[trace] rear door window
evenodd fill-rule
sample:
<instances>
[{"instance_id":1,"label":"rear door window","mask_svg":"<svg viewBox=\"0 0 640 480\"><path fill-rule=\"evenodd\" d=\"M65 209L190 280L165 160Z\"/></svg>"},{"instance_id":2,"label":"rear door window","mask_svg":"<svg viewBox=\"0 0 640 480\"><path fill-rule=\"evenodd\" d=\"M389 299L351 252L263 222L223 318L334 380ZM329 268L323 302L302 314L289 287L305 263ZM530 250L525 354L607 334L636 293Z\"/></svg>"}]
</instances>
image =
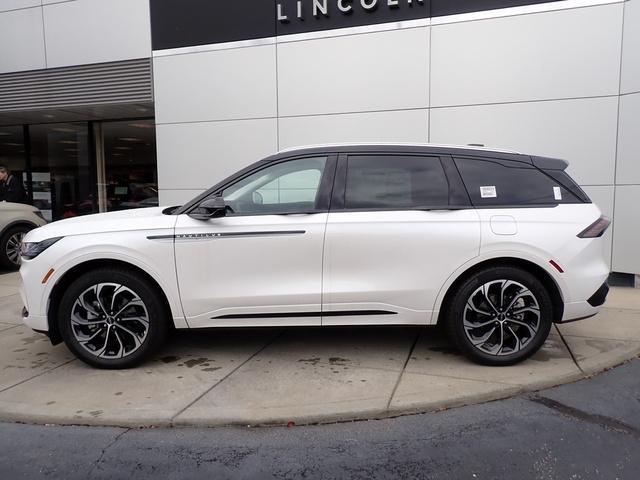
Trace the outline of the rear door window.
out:
<instances>
[{"instance_id":1,"label":"rear door window","mask_svg":"<svg viewBox=\"0 0 640 480\"><path fill-rule=\"evenodd\" d=\"M512 206L553 205L563 203L584 203L576 195L555 179L541 171L532 165L522 162L497 159L484 159L457 157L455 161L465 184L473 205L478 206Z\"/></svg>"},{"instance_id":2,"label":"rear door window","mask_svg":"<svg viewBox=\"0 0 640 480\"><path fill-rule=\"evenodd\" d=\"M345 209L382 209L386 210L399 209L414 209L449 205L449 189L446 177L439 158L414 155L349 155L347 162L345 204Z\"/></svg>"}]
</instances>

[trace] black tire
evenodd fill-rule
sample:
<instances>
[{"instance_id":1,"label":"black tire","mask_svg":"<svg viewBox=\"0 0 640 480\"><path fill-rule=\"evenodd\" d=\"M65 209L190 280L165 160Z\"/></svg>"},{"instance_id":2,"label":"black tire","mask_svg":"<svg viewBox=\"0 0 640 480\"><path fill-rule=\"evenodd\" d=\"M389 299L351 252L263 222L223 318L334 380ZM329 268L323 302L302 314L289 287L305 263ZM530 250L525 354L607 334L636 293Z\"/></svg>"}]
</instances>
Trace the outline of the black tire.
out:
<instances>
[{"instance_id":1,"label":"black tire","mask_svg":"<svg viewBox=\"0 0 640 480\"><path fill-rule=\"evenodd\" d=\"M515 364L529 357L539 350L547 338L553 321L553 306L549 293L537 277L524 270L514 267L490 267L477 272L462 282L455 291L445 307L445 328L449 337L460 351L474 362L485 365L502 366ZM516 302L507 312L506 308L511 302Z\"/></svg>"},{"instance_id":2,"label":"black tire","mask_svg":"<svg viewBox=\"0 0 640 480\"><path fill-rule=\"evenodd\" d=\"M16 241L20 242L26 233L34 228L27 225L19 225L6 230L0 239L0 267L4 269L13 270L17 270L20 266L20 257L19 244L18 246L17 256L14 256L9 253L9 248L13 251Z\"/></svg>"},{"instance_id":3,"label":"black tire","mask_svg":"<svg viewBox=\"0 0 640 480\"><path fill-rule=\"evenodd\" d=\"M105 369L122 369L134 367L146 360L161 347L166 338L169 327L169 316L159 291L141 276L126 269L112 268L101 268L83 274L66 289L59 306L57 319L60 333L66 345L80 360L94 367ZM147 319L146 329L143 319Z\"/></svg>"}]
</instances>

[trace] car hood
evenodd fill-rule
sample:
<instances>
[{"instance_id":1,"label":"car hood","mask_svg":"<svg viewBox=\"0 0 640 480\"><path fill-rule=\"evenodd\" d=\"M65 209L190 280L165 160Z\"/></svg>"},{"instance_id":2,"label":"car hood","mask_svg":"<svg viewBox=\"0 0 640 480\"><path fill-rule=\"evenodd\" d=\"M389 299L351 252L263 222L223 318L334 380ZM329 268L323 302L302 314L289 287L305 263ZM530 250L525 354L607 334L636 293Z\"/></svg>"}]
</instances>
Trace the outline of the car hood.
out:
<instances>
[{"instance_id":1,"label":"car hood","mask_svg":"<svg viewBox=\"0 0 640 480\"><path fill-rule=\"evenodd\" d=\"M125 231L144 231L174 228L177 219L176 215L166 215L162 213L167 207L152 207L82 216L56 221L31 231L23 241L28 242L38 242L49 238L88 234Z\"/></svg>"},{"instance_id":2,"label":"car hood","mask_svg":"<svg viewBox=\"0 0 640 480\"><path fill-rule=\"evenodd\" d=\"M26 204L7 202L0 202L0 213L5 212L35 212L40 211L36 207Z\"/></svg>"}]
</instances>

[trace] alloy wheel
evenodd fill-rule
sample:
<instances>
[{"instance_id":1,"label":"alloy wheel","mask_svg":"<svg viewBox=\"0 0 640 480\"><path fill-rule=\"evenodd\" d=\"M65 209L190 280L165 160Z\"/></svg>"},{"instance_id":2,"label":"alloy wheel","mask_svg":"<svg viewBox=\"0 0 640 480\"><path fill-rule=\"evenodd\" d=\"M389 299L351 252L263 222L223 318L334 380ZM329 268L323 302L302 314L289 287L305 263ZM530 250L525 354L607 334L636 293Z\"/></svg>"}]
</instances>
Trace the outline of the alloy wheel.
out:
<instances>
[{"instance_id":1,"label":"alloy wheel","mask_svg":"<svg viewBox=\"0 0 640 480\"><path fill-rule=\"evenodd\" d=\"M16 232L9 237L6 244L5 251L7 257L12 263L16 265L20 265L21 255L21 249L22 241L25 235L25 232Z\"/></svg>"},{"instance_id":2,"label":"alloy wheel","mask_svg":"<svg viewBox=\"0 0 640 480\"><path fill-rule=\"evenodd\" d=\"M130 355L141 347L147 337L149 328L149 316L147 308L138 294L126 286L116 283L100 283L91 286L82 292L76 299L72 307L70 321L74 337L85 350L98 357L108 359L114 359L123 358Z\"/></svg>"},{"instance_id":3,"label":"alloy wheel","mask_svg":"<svg viewBox=\"0 0 640 480\"><path fill-rule=\"evenodd\" d=\"M500 279L485 283L474 291L467 300L463 315L463 323L466 336L473 346L486 354L500 356L513 354L525 348L536 335L540 326L541 315L538 301L530 289L520 283L506 279Z\"/></svg>"}]
</instances>

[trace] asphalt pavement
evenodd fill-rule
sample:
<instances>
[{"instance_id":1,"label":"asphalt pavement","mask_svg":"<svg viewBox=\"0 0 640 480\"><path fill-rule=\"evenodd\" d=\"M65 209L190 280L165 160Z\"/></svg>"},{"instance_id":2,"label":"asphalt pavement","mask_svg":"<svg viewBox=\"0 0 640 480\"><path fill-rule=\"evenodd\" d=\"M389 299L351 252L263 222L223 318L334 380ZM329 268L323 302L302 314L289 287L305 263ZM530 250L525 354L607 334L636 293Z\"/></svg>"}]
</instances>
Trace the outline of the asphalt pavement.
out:
<instances>
[{"instance_id":1,"label":"asphalt pavement","mask_svg":"<svg viewBox=\"0 0 640 480\"><path fill-rule=\"evenodd\" d=\"M133 478L137 480L163 478L330 479L334 478L367 479L377 478L446 479L640 479L640 360L633 361L590 379L542 391L522 394L513 398L438 412L378 420L318 425L279 427L155 428L139 429L123 428L0 424L0 479L34 478L69 479Z\"/></svg>"}]
</instances>

